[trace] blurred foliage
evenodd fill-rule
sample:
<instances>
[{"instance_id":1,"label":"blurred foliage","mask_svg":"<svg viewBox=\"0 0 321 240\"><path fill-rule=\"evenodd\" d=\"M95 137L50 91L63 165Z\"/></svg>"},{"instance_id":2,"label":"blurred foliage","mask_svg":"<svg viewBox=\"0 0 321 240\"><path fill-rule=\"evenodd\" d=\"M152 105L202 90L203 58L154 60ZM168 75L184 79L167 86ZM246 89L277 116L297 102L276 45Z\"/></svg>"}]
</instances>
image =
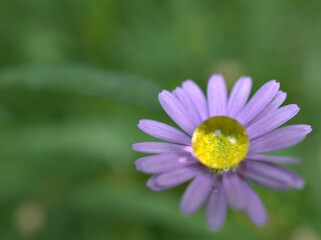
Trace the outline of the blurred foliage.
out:
<instances>
[{"instance_id":1,"label":"blurred foliage","mask_svg":"<svg viewBox=\"0 0 321 240\"><path fill-rule=\"evenodd\" d=\"M90 239L94 240L195 239L274 239L315 240L321 238L321 194L319 180L321 165L318 129L320 124L321 54L321 2L314 0L259 1L247 0L220 1L216 0L93 0L0 0L0 7L0 239L38 239L55 240ZM239 76L250 75L254 80L254 90L268 80L275 78L281 82L283 90L289 93L287 102L298 103L302 108L301 114L292 122L312 124L316 131L302 144L283 153L304 158L300 166L290 166L302 175L308 181L303 191L276 192L256 187L270 215L270 223L266 228L256 229L243 213L229 212L227 223L221 232L213 233L206 229L203 211L191 217L182 216L179 212L178 205L184 186L163 193L153 193L145 187L146 175L136 172L133 162L140 155L131 150L131 143L152 139L136 130L137 121L142 118L150 118L172 123L165 115L157 102L157 93L165 88L172 89L185 79L193 77L204 89L208 76L215 71L224 74L230 87Z\"/></svg>"}]
</instances>

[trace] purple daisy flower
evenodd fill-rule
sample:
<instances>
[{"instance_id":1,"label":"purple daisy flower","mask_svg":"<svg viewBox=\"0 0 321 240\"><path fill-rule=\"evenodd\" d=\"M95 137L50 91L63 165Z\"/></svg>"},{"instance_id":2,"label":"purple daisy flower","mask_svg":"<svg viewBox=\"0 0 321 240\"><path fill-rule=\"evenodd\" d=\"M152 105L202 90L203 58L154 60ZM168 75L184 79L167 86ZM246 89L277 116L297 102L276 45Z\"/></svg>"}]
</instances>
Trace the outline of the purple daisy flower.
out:
<instances>
[{"instance_id":1,"label":"purple daisy flower","mask_svg":"<svg viewBox=\"0 0 321 240\"><path fill-rule=\"evenodd\" d=\"M254 224L261 226L265 225L268 217L264 206L259 197L249 183L249 181L274 190L301 189L304 185L303 179L292 171L278 165L278 163L296 163L296 158L265 155L264 153L272 152L290 147L302 141L312 130L309 125L294 125L278 128L299 113L299 106L292 104L281 107L286 98L286 93L279 90L280 84L274 80L268 82L259 89L252 98L248 101L253 81L248 77L242 77L237 81L228 97L226 83L221 75L213 75L209 80L207 92L207 99L200 88L191 80L186 81L172 92L164 91L159 94L159 101L166 112L182 131L166 124L151 120L141 120L138 125L141 130L150 135L167 142L149 142L137 143L132 146L135 151L154 154L140 158L136 162L137 170L154 175L147 181L147 186L154 191L162 191L192 180L182 197L180 207L183 214L192 214L206 203L206 217L209 228L218 230L222 227L225 221L228 206L237 211L245 211Z\"/></svg>"}]
</instances>

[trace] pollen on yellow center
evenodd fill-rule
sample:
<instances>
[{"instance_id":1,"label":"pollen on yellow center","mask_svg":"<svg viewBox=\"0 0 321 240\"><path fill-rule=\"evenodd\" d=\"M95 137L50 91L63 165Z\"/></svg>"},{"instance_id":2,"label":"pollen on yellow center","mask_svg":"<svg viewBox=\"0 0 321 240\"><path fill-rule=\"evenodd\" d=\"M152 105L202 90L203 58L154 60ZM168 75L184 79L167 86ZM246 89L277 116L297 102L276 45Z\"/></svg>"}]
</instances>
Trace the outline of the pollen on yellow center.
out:
<instances>
[{"instance_id":1,"label":"pollen on yellow center","mask_svg":"<svg viewBox=\"0 0 321 240\"><path fill-rule=\"evenodd\" d=\"M234 167L244 159L248 151L249 145L249 141L247 133L243 126L237 121L231 118L224 116L219 116L210 118L203 122L193 133L192 141L193 151L200 162L206 166L214 170L219 171L227 170Z\"/></svg>"}]
</instances>

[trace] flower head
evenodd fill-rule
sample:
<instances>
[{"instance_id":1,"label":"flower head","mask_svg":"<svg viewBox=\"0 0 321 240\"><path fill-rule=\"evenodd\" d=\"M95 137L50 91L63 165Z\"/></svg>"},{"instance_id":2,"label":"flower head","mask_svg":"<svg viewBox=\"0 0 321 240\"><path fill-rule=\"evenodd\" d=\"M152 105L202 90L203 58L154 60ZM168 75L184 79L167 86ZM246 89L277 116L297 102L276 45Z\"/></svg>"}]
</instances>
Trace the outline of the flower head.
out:
<instances>
[{"instance_id":1,"label":"flower head","mask_svg":"<svg viewBox=\"0 0 321 240\"><path fill-rule=\"evenodd\" d=\"M253 81L248 77L239 78L228 97L226 83L221 75L213 75L209 80L207 92L207 98L198 86L191 80L186 81L172 92L164 91L159 94L159 100L164 110L182 130L153 120L141 120L137 126L147 134L166 142L149 142L137 143L132 146L135 151L154 154L143 157L136 161L137 170L154 175L147 181L147 186L155 191L162 191L192 180L181 199L181 211L186 214L192 214L206 203L206 217L209 228L214 229L220 229L224 224L228 205L234 210L245 211L254 224L261 227L267 223L267 216L265 208L260 199L249 183L252 182L275 190L301 189L304 185L303 179L293 172L277 164L280 163L296 163L296 158L266 155L264 153L272 152L292 146L302 141L312 130L309 125L294 125L279 127L298 114L299 110L297 105L292 104L281 107L286 98L286 93L279 90L280 84L274 80L268 82L257 91L252 98L248 101Z\"/></svg>"}]
</instances>

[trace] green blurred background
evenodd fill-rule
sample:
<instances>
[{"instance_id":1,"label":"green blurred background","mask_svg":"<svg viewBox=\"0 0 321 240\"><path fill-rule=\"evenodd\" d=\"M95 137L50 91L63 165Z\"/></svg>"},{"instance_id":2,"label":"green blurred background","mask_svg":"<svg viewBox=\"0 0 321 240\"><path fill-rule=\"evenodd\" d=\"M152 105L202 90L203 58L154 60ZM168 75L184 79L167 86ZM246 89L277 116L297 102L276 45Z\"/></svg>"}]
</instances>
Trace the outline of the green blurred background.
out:
<instances>
[{"instance_id":1,"label":"green blurred background","mask_svg":"<svg viewBox=\"0 0 321 240\"><path fill-rule=\"evenodd\" d=\"M268 1L240 0L222 1L206 0L0 0L0 239L90 240L201 239L277 239L310 240L321 239L320 140L318 133L321 97L321 1L305 0ZM140 118L149 118L171 123L157 102L157 93L164 89L172 89L186 79L192 78L204 88L211 73L222 73L226 78L230 87L239 76L248 75L253 77L255 91L267 80L274 79L280 80L282 89L289 93L287 103L297 103L301 108L301 114L291 122L312 124L314 131L305 142L281 154L303 157L302 164L290 167L306 178L306 188L301 191L278 192L256 187L270 215L270 224L262 229L255 228L243 213L229 212L227 222L223 230L217 233L207 231L203 211L191 217L185 217L178 211L179 200L185 186L155 194L145 187L146 175L136 171L133 162L141 155L131 150L131 143L153 139L138 131L136 124Z\"/></svg>"}]
</instances>

